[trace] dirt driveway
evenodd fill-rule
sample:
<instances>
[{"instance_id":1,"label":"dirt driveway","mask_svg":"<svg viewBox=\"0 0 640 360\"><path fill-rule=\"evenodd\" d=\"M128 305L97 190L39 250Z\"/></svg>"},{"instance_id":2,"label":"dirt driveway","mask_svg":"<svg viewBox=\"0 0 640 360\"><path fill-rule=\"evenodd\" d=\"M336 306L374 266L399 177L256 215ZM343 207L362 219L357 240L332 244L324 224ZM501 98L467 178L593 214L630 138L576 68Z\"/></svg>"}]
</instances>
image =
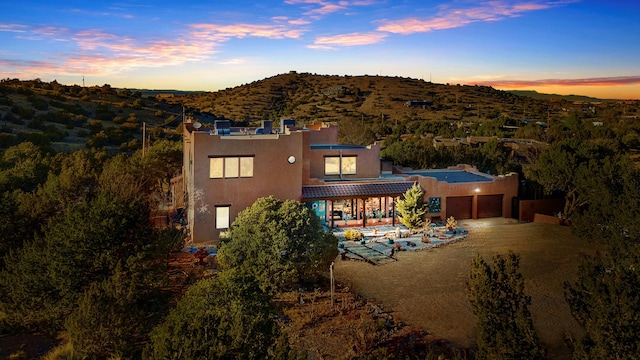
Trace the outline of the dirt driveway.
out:
<instances>
[{"instance_id":1,"label":"dirt driveway","mask_svg":"<svg viewBox=\"0 0 640 360\"><path fill-rule=\"evenodd\" d=\"M463 286L468 275L471 259L478 253L488 259L495 254L512 251L520 255L520 269L525 278L526 293L533 298L530 310L541 341L551 359L570 358L570 353L563 340L566 334L582 335L581 329L571 315L564 298L563 283L575 278L580 252L592 252L593 246L571 234L571 228L538 223L519 223L513 219L494 218L490 219L459 221L469 232L468 237L464 240L438 248L420 251L405 251L397 254L398 261L377 266L358 261L337 261L335 265L336 280L350 287L355 292L394 310L398 318L416 327L421 328L436 336L444 338L459 346L470 347L475 345L475 320Z\"/></svg>"}]
</instances>

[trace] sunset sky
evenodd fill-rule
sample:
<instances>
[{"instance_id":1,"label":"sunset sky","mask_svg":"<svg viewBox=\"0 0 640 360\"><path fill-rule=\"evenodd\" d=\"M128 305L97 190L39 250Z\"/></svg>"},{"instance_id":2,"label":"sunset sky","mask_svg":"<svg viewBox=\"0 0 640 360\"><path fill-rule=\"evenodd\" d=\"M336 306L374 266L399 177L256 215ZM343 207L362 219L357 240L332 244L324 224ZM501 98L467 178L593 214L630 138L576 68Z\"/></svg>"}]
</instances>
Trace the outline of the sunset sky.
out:
<instances>
[{"instance_id":1,"label":"sunset sky","mask_svg":"<svg viewBox=\"0 0 640 360\"><path fill-rule=\"evenodd\" d=\"M499 89L525 89L548 93L588 95L603 98L640 99L640 1L538 0L508 1L347 0L203 1L128 0L112 1L51 1L24 0L3 2L0 14L0 78L56 80L61 83L82 85L83 77L87 86L109 84L114 87L213 91L244 84L291 71L331 75L376 75L410 77L441 83L489 85Z\"/></svg>"}]
</instances>

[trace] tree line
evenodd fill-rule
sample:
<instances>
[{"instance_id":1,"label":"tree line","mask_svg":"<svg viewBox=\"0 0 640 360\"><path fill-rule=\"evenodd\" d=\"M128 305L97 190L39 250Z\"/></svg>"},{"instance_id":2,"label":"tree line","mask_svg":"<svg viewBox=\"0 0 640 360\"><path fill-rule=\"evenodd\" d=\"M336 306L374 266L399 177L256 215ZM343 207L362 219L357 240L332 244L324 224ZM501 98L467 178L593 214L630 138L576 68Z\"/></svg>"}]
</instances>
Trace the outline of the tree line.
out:
<instances>
[{"instance_id":1,"label":"tree line","mask_svg":"<svg viewBox=\"0 0 640 360\"><path fill-rule=\"evenodd\" d=\"M575 359L634 359L640 351L640 341L637 336L640 326L640 298L638 294L640 279L640 168L634 160L634 152L620 140L626 136L621 134L613 137L597 136L580 122L571 121L565 125L570 134L550 144L529 167L528 175L543 185L547 192L557 191L565 195L565 207L562 216L571 221L573 232L585 239L597 243L600 250L593 255L582 254L575 280L564 283L565 298L574 317L584 328L585 336L566 338ZM474 259L467 283L468 296L478 320L477 359L544 359L544 352L539 343L528 310L531 300L525 293L524 280L518 269L519 255L511 253L495 255L490 261L478 257Z\"/></svg>"},{"instance_id":2,"label":"tree line","mask_svg":"<svg viewBox=\"0 0 640 360\"><path fill-rule=\"evenodd\" d=\"M112 355L135 353L166 305L167 295L161 290L166 281L167 254L182 244L182 234L174 229L155 229L148 220L159 196L182 162L182 146L179 142L159 141L150 146L144 157L140 151L130 156L125 154L111 156L99 151L78 151L71 153L54 153L27 142L8 148L0 158L0 283L0 330L2 334L28 332L36 332L54 335L63 330L67 331L79 357L102 358Z\"/></svg>"}]
</instances>

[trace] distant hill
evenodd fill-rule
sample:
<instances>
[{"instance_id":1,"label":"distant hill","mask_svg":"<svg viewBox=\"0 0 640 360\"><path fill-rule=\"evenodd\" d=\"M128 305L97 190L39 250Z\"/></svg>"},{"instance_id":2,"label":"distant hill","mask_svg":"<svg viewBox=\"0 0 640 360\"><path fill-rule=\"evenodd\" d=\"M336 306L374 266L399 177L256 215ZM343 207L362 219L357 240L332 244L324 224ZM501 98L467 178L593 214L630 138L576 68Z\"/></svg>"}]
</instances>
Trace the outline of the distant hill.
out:
<instances>
[{"instance_id":1,"label":"distant hill","mask_svg":"<svg viewBox=\"0 0 640 360\"><path fill-rule=\"evenodd\" d=\"M5 148L23 141L29 141L59 151L70 151L95 147L105 149L111 152L134 150L141 147L143 127L147 130L147 139L150 135L155 138L176 136L175 129L182 120L182 106L178 104L170 104L153 96L145 96L146 91L112 88L108 85L91 87L65 86L55 82L48 83L37 80L22 81L8 79L0 81L0 148Z\"/></svg>"},{"instance_id":2,"label":"distant hill","mask_svg":"<svg viewBox=\"0 0 640 360\"><path fill-rule=\"evenodd\" d=\"M65 86L55 82L48 83L37 80L21 81L17 79L0 79L0 149L22 141L41 142L63 151L103 146L112 151L129 151L141 146L143 123L151 136L176 136L175 128L182 122L183 114L195 116L206 124L218 119L231 119L236 126L255 126L265 119L275 120L276 127L282 117L295 118L299 124L324 121L340 123L341 141L366 145L392 134L429 133L442 136L465 136L470 128L478 136L496 135L498 130L514 132L525 123L559 123L571 113L589 121L617 124L621 118L636 119L640 113L640 102L606 102L591 98L540 94L534 91L501 91L488 86L449 84L438 84L418 79L382 76L341 76L291 72L214 92L135 89L116 89L108 85L89 87Z\"/></svg>"},{"instance_id":3,"label":"distant hill","mask_svg":"<svg viewBox=\"0 0 640 360\"><path fill-rule=\"evenodd\" d=\"M581 106L573 103L577 101L601 101L590 97L540 94L534 91L501 91L488 86L449 84L438 84L411 78L376 76L340 76L290 72L219 91L193 94L167 99L168 103L180 103L193 110L210 114L218 118L227 118L239 123L251 124L264 119L278 120L283 117L292 117L303 123L318 121L341 121L348 120L366 122L378 121L396 124L417 121L449 121L482 122L497 118L522 119L545 121L551 115L569 111L582 111Z\"/></svg>"},{"instance_id":4,"label":"distant hill","mask_svg":"<svg viewBox=\"0 0 640 360\"><path fill-rule=\"evenodd\" d=\"M540 93L534 90L507 90L505 91L519 96L526 96L537 99L542 99L546 100L551 99L560 99L572 102L580 101L583 102L616 102L621 100L606 99L602 99L596 98L580 95L566 95L552 94Z\"/></svg>"},{"instance_id":5,"label":"distant hill","mask_svg":"<svg viewBox=\"0 0 640 360\"><path fill-rule=\"evenodd\" d=\"M181 102L190 108L241 122L292 117L303 122L318 121L335 121L349 118L367 121L378 119L396 121L419 119L430 120L477 120L497 117L502 113L513 114L522 113L525 106L541 106L542 102L484 86L448 85L438 84L410 78L374 76L334 76L292 72L271 77L236 87L209 93L194 94L166 100L170 102Z\"/></svg>"}]
</instances>

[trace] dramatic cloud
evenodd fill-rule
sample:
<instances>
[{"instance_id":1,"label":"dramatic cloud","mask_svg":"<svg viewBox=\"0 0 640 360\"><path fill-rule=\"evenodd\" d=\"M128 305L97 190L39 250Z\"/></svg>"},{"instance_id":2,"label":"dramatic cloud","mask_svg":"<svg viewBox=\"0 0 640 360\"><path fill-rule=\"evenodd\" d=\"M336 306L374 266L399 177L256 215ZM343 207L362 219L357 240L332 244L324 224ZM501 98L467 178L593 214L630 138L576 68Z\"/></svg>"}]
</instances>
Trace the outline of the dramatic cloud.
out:
<instances>
[{"instance_id":1,"label":"dramatic cloud","mask_svg":"<svg viewBox=\"0 0 640 360\"><path fill-rule=\"evenodd\" d=\"M539 2L512 3L507 1L488 1L479 4L478 6L467 8L450 8L446 6L441 7L440 12L434 17L425 19L415 18L407 18L393 21L389 20L382 21L382 25L378 27L378 30L403 35L441 30L460 27L477 22L485 22L498 21L506 18L519 16L523 13L533 11L546 9L571 2L572 1L552 2L547 1Z\"/></svg>"},{"instance_id":2,"label":"dramatic cloud","mask_svg":"<svg viewBox=\"0 0 640 360\"><path fill-rule=\"evenodd\" d=\"M640 75L634 76L604 77L593 78L573 79L554 79L532 80L492 80L473 82L471 84L483 85L496 87L509 88L520 88L546 86L606 86L629 85L640 84Z\"/></svg>"},{"instance_id":3,"label":"dramatic cloud","mask_svg":"<svg viewBox=\"0 0 640 360\"><path fill-rule=\"evenodd\" d=\"M68 41L78 48L77 52L56 55L55 61L34 63L6 60L1 62L2 72L42 77L48 74L78 74L109 75L141 68L153 68L180 65L191 62L198 62L208 60L222 44L234 38L257 37L271 39L298 39L305 31L286 21L282 24L237 24L229 25L207 24L195 24L188 26L183 34L177 34L174 38L161 40L119 35L99 29L86 29L75 31L66 28L46 27L32 28L26 25L12 24L0 24L0 31L20 32L20 37L24 39L43 41ZM224 62L228 64L239 64L241 59L234 59Z\"/></svg>"},{"instance_id":4,"label":"dramatic cloud","mask_svg":"<svg viewBox=\"0 0 640 360\"><path fill-rule=\"evenodd\" d=\"M384 39L387 35L380 33L352 33L350 34L343 34L334 36L320 37L315 40L313 45L309 45L308 48L317 49L325 49L327 50L334 49L334 46L354 46L369 45L378 43Z\"/></svg>"}]
</instances>

